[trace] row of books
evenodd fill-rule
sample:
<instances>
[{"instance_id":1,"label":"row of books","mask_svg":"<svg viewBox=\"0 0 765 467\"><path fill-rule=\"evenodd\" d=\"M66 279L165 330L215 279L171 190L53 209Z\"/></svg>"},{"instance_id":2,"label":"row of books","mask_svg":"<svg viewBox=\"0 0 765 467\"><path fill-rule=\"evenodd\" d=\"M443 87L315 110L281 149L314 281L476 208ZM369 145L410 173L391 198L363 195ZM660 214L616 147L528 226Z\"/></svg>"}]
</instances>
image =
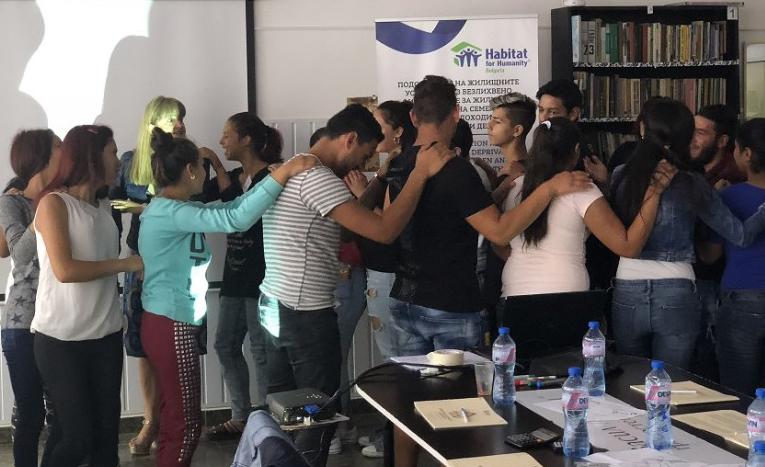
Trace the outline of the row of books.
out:
<instances>
[{"instance_id":1,"label":"row of books","mask_svg":"<svg viewBox=\"0 0 765 467\"><path fill-rule=\"evenodd\" d=\"M642 103L651 97L661 96L683 101L694 113L702 107L713 104L726 103L726 94L727 80L723 78L689 78L685 79L663 78L624 78L617 75L603 76L577 70L574 74L574 81L582 92L583 98L582 118L593 120L601 119L610 120L634 120L639 115Z\"/></svg>"},{"instance_id":2,"label":"row of books","mask_svg":"<svg viewBox=\"0 0 765 467\"><path fill-rule=\"evenodd\" d=\"M723 21L710 22L706 21L695 21L689 24L672 24L627 22L607 23L600 19L585 21L579 14L571 17L572 25L572 59L575 66L596 66L605 64L632 65L636 64L669 65L705 64L724 61L728 49L727 38L727 22Z\"/></svg>"}]
</instances>

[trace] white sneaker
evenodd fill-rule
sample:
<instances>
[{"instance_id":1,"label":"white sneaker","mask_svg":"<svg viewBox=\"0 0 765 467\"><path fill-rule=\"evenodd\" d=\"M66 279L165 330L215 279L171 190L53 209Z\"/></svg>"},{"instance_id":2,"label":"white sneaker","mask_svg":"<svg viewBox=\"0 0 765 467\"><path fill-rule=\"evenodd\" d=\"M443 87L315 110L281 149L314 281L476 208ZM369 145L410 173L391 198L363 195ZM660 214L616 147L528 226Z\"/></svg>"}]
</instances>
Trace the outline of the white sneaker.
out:
<instances>
[{"instance_id":1,"label":"white sneaker","mask_svg":"<svg viewBox=\"0 0 765 467\"><path fill-rule=\"evenodd\" d=\"M337 436L336 436L332 438L329 449L328 453L331 455L336 455L342 453L342 444L341 439Z\"/></svg>"},{"instance_id":2,"label":"white sneaker","mask_svg":"<svg viewBox=\"0 0 765 467\"><path fill-rule=\"evenodd\" d=\"M384 458L384 451L378 448L376 444L371 444L366 446L361 450L361 454L365 457L372 458Z\"/></svg>"},{"instance_id":3,"label":"white sneaker","mask_svg":"<svg viewBox=\"0 0 765 467\"><path fill-rule=\"evenodd\" d=\"M373 444L374 442L374 436L362 436L358 438L358 444L362 447L366 447Z\"/></svg>"}]
</instances>

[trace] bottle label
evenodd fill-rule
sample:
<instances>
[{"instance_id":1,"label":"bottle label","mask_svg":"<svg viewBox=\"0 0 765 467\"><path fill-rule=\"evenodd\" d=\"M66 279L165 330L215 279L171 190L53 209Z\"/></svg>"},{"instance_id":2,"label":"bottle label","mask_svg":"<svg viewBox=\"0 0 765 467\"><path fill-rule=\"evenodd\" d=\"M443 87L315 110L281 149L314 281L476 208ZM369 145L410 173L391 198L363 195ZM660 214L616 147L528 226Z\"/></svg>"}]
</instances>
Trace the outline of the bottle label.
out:
<instances>
[{"instance_id":1,"label":"bottle label","mask_svg":"<svg viewBox=\"0 0 765 467\"><path fill-rule=\"evenodd\" d=\"M588 405L589 397L587 391L574 391L568 392L564 391L562 397L562 404L564 410L580 410L587 409Z\"/></svg>"},{"instance_id":2,"label":"bottle label","mask_svg":"<svg viewBox=\"0 0 765 467\"><path fill-rule=\"evenodd\" d=\"M515 362L515 347L511 348L507 348L499 350L495 350L493 353L493 362L496 364L511 364Z\"/></svg>"},{"instance_id":3,"label":"bottle label","mask_svg":"<svg viewBox=\"0 0 765 467\"><path fill-rule=\"evenodd\" d=\"M604 341L598 341L584 340L582 346L583 351L583 355L585 358L600 357L605 356L606 347Z\"/></svg>"},{"instance_id":4,"label":"bottle label","mask_svg":"<svg viewBox=\"0 0 765 467\"><path fill-rule=\"evenodd\" d=\"M657 384L648 387L645 396L645 400L657 404L669 404L671 399L671 384Z\"/></svg>"},{"instance_id":5,"label":"bottle label","mask_svg":"<svg viewBox=\"0 0 765 467\"><path fill-rule=\"evenodd\" d=\"M749 434L758 435L765 435L765 415L747 415L747 429Z\"/></svg>"}]
</instances>

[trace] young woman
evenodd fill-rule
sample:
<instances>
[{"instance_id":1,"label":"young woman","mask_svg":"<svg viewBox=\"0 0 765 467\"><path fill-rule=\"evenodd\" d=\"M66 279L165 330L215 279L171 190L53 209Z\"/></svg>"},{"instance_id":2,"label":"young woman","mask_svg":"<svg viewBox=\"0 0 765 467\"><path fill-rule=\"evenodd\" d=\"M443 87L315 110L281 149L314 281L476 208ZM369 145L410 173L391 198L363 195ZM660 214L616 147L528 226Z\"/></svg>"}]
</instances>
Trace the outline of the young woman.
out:
<instances>
[{"instance_id":1,"label":"young woman","mask_svg":"<svg viewBox=\"0 0 765 467\"><path fill-rule=\"evenodd\" d=\"M33 224L37 234L36 243L40 270L34 317L31 323L34 339L35 359L44 383L54 404L62 436L50 455L51 465L58 467L77 467L88 454L91 465L114 467L118 465L118 441L121 404L120 393L123 361L122 354L122 322L117 285L117 273L142 270L142 260L137 256L119 259L118 231L112 218L107 199L99 199L98 194L115 178L118 167L117 150L110 128L86 124L71 129L62 142L59 167L56 175L38 198L38 205Z\"/></svg>"},{"instance_id":2,"label":"young woman","mask_svg":"<svg viewBox=\"0 0 765 467\"><path fill-rule=\"evenodd\" d=\"M0 319L2 348L7 363L15 400L14 412L12 417L14 465L18 467L38 467L38 442L46 414L46 404L51 409L49 401L45 400L42 382L34 360L33 337L30 327L35 311L35 302L39 271L35 234L31 226L34 216L33 201L49 183L57 170L61 140L50 130L23 130L14 137L11 147L11 165L17 177L25 181L25 188L21 191L0 195L0 232L6 243L13 263L12 279ZM50 453L61 435L52 413L49 419L49 433L43 453L42 467L50 465Z\"/></svg>"},{"instance_id":3,"label":"young woman","mask_svg":"<svg viewBox=\"0 0 765 467\"><path fill-rule=\"evenodd\" d=\"M138 255L139 216L155 192L151 162L151 136L153 128L159 128L178 137L186 137L186 128L184 122L186 111L185 105L173 97L157 96L147 104L139 129L136 148L121 155L119 172L116 182L110 190L114 219L121 233L122 229L122 213L130 213L130 226L126 241L130 255ZM144 418L141 431L127 443L132 455L148 455L158 432L158 424L159 401L154 373L148 362L140 341L140 324L142 309L140 299L142 282L139 274L127 273L124 277L122 301L122 308L127 320L127 327L124 337L126 355L137 358L139 383L144 403Z\"/></svg>"},{"instance_id":4,"label":"young woman","mask_svg":"<svg viewBox=\"0 0 765 467\"><path fill-rule=\"evenodd\" d=\"M245 335L249 335L250 349L255 365L253 370L256 387L255 406L264 406L267 392L267 379L264 342L258 316L258 306L259 288L265 273L262 223L259 219L252 227L245 231L228 233L226 259L223 272L223 281L220 293L220 311L214 346L223 370L223 376L230 394L232 415L230 421L207 428L207 436L211 439L228 439L240 436L252 407L250 396L250 373L242 351ZM277 130L266 125L254 113L242 112L231 116L225 123L220 143L228 160L239 162L242 166L227 172L218 167L223 165L212 152L203 152L202 156L207 156L218 174L216 179L221 201L228 202L253 189L269 175L268 165L281 162L282 138Z\"/></svg>"},{"instance_id":5,"label":"young woman","mask_svg":"<svg viewBox=\"0 0 765 467\"><path fill-rule=\"evenodd\" d=\"M629 228L625 228L597 187L593 183L588 190L562 196L553 200L548 207L523 233L510 242L511 251L503 272L503 297L522 295L589 291L589 280L585 262L585 243L590 231L616 254L629 257L637 256L648 237L657 213L660 194L667 183L654 183L644 190L642 209L634 218ZM578 149L581 136L576 124L563 117L556 117L542 123L535 132L525 175L516 180L516 185L511 191L505 204L505 210L512 209L544 182L561 172L573 170L579 160Z\"/></svg>"},{"instance_id":6,"label":"young woman","mask_svg":"<svg viewBox=\"0 0 765 467\"><path fill-rule=\"evenodd\" d=\"M141 322L141 341L159 382L161 400L158 467L189 466L201 432L200 360L196 342L197 329L205 316L207 284L205 273L212 257L204 233L245 231L251 228L276 199L289 177L312 166L316 159L308 156L294 158L280 167L243 195L228 203L209 205L190 201L192 196L202 191L205 172L198 148L188 140L174 137L155 127L152 139L152 154L153 177L159 192L141 215L141 230L139 236L139 249L147 260L141 299L145 310Z\"/></svg>"},{"instance_id":7,"label":"young woman","mask_svg":"<svg viewBox=\"0 0 765 467\"><path fill-rule=\"evenodd\" d=\"M612 307L613 333L619 352L662 360L684 368L688 367L700 327L701 314L692 265L695 259L694 242L694 226L697 218L734 245L748 246L765 227L765 209L760 209L743 224L722 201L718 192L705 181L702 173L694 170L689 149L695 127L693 115L683 103L668 98L656 98L645 102L641 114L641 139L634 154L624 166L617 168L612 176L614 204L622 220L632 219L643 207L644 202L641 194L649 183L659 159L667 159L681 170L662 196L655 225L638 258L621 257L616 275Z\"/></svg>"},{"instance_id":8,"label":"young woman","mask_svg":"<svg viewBox=\"0 0 765 467\"><path fill-rule=\"evenodd\" d=\"M726 264L721 284L721 304L717 322L717 347L720 364L721 384L749 395L753 394L756 388L765 385L765 236L761 235L748 248L741 248L727 241L724 245ZM732 186L721 193L722 200L739 219L745 219L756 212L765 201L765 118L755 118L742 125L736 139L734 158L740 170L747 174L747 182ZM707 247L705 252L699 252L705 262L713 262L722 255L723 245L718 243Z\"/></svg>"}]
</instances>

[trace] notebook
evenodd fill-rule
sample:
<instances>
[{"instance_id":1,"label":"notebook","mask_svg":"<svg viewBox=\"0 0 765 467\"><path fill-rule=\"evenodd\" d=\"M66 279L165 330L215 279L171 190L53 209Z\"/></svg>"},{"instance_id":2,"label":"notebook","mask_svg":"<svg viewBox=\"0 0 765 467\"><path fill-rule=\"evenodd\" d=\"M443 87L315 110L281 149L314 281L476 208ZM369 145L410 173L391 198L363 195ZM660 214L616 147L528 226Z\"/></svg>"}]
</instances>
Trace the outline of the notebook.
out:
<instances>
[{"instance_id":1,"label":"notebook","mask_svg":"<svg viewBox=\"0 0 765 467\"><path fill-rule=\"evenodd\" d=\"M713 403L721 402L738 401L738 397L732 395L724 394L720 392L690 381L672 382L671 405L676 406ZM642 393L645 393L644 385L632 385L631 388Z\"/></svg>"},{"instance_id":2,"label":"notebook","mask_svg":"<svg viewBox=\"0 0 765 467\"><path fill-rule=\"evenodd\" d=\"M461 428L469 428L487 426L504 425L508 422L495 413L484 398L476 397L474 398L438 400L432 401L420 401L414 402L415 412L422 416L434 430ZM466 415L463 415L463 408Z\"/></svg>"},{"instance_id":3,"label":"notebook","mask_svg":"<svg viewBox=\"0 0 765 467\"><path fill-rule=\"evenodd\" d=\"M538 461L526 453L515 453L511 454L506 454L490 456L470 458L456 459L448 461L448 467L543 467Z\"/></svg>"}]
</instances>

